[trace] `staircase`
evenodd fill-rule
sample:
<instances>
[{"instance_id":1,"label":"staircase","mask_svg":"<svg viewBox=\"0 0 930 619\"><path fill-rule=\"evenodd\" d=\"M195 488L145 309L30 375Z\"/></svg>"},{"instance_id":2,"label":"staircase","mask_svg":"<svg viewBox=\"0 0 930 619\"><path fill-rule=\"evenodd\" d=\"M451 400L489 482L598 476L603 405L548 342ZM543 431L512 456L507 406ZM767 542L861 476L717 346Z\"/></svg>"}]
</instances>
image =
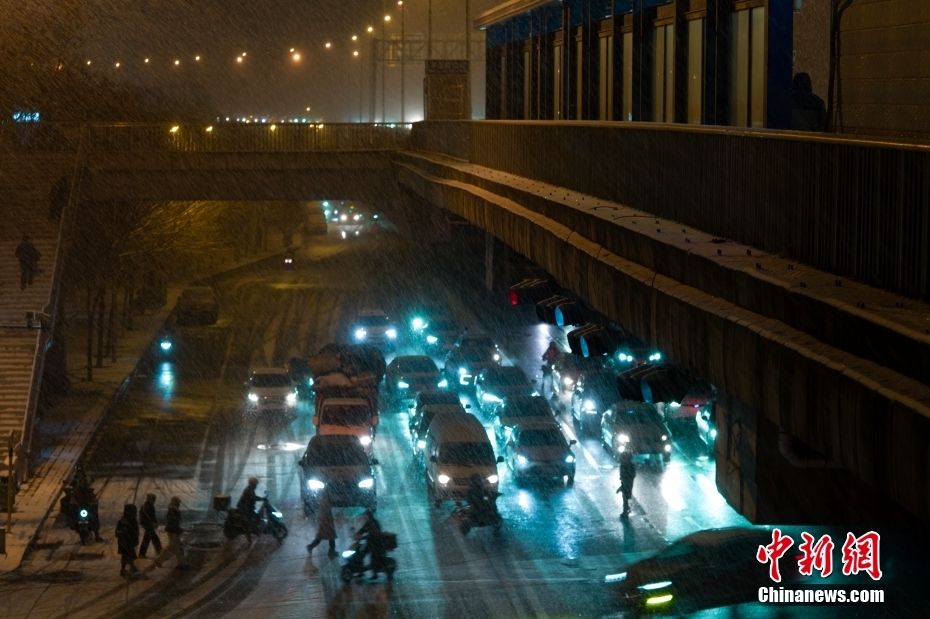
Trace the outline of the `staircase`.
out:
<instances>
[{"instance_id":1,"label":"staircase","mask_svg":"<svg viewBox=\"0 0 930 619\"><path fill-rule=\"evenodd\" d=\"M49 221L49 195L52 185L63 175L72 176L76 154L22 154L0 153L0 442L5 447L8 434L13 431L16 445L22 440L22 432L30 410L30 401L35 402L37 394L31 394L32 386L41 384L33 379L33 368L40 372L47 334L26 328L26 313L32 311L52 311L47 306L52 292L55 261L59 238L59 221ZM20 289L20 268L14 253L24 234L29 234L31 241L40 253L39 270L32 285L24 290ZM6 461L5 448L1 460Z\"/></svg>"}]
</instances>

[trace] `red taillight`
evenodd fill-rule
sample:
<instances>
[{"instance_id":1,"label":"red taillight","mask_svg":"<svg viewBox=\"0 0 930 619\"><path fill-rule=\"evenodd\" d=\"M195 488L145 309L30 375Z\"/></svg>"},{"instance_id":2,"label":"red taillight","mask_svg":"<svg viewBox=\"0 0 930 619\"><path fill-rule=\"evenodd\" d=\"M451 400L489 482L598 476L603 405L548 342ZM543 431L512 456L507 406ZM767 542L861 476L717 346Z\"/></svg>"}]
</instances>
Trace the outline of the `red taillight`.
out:
<instances>
[{"instance_id":1,"label":"red taillight","mask_svg":"<svg viewBox=\"0 0 930 619\"><path fill-rule=\"evenodd\" d=\"M509 292L509 296L510 302L512 306L517 306L519 303L519 298L516 291L510 288Z\"/></svg>"}]
</instances>

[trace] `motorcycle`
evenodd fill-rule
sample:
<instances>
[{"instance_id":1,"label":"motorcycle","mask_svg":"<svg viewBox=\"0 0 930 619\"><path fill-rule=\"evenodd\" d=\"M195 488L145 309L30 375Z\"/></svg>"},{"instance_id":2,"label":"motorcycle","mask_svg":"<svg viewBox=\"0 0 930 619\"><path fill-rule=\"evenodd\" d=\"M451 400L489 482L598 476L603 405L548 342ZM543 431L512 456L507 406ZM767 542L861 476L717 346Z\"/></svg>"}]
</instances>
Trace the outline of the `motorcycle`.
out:
<instances>
[{"instance_id":1,"label":"motorcycle","mask_svg":"<svg viewBox=\"0 0 930 619\"><path fill-rule=\"evenodd\" d=\"M91 536L99 537L99 529L98 506L95 500L89 500L85 497L77 494L71 486L65 486L64 495L60 501L60 509L65 515L70 528L78 533L82 545L86 545Z\"/></svg>"},{"instance_id":2,"label":"motorcycle","mask_svg":"<svg viewBox=\"0 0 930 619\"><path fill-rule=\"evenodd\" d=\"M503 526L503 519L498 510L496 504L496 497L485 495L483 504L475 505L471 503L461 504L459 502L453 510L453 515L458 517L460 521L459 529L463 535L467 535L472 528L492 526L496 532Z\"/></svg>"},{"instance_id":3,"label":"motorcycle","mask_svg":"<svg viewBox=\"0 0 930 619\"><path fill-rule=\"evenodd\" d=\"M385 572L389 581L393 580L393 574L397 567L396 560L388 556L383 557L383 565L373 567L371 563L365 564L364 559L368 553L366 536L354 535L356 542L347 550L343 552L342 556L346 561L341 570L341 575L344 582L350 582L355 578L364 577L366 571ZM396 550L397 546L396 534L388 532L382 532L386 552Z\"/></svg>"},{"instance_id":4,"label":"motorcycle","mask_svg":"<svg viewBox=\"0 0 930 619\"><path fill-rule=\"evenodd\" d=\"M257 527L247 520L240 512L238 508L228 509L226 519L223 526L225 536L230 540L234 539L239 535L248 534L270 534L280 543L288 534L287 528L283 522L283 514L271 505L266 497L260 499L262 504L258 511Z\"/></svg>"}]
</instances>

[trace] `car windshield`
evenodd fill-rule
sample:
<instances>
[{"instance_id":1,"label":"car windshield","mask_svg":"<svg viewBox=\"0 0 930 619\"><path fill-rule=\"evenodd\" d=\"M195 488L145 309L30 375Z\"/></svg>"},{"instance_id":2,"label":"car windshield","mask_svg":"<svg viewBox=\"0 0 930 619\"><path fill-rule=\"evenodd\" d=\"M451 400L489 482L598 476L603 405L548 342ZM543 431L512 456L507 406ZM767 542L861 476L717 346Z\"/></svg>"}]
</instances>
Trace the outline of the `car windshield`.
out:
<instances>
[{"instance_id":1,"label":"car windshield","mask_svg":"<svg viewBox=\"0 0 930 619\"><path fill-rule=\"evenodd\" d=\"M368 462L367 457L360 445L345 445L324 445L312 446L308 449L307 456L307 462L312 465L317 466L367 466Z\"/></svg>"},{"instance_id":2,"label":"car windshield","mask_svg":"<svg viewBox=\"0 0 930 619\"><path fill-rule=\"evenodd\" d=\"M402 374L433 373L439 372L436 365L429 357L402 357L396 358L392 364L396 372Z\"/></svg>"},{"instance_id":3,"label":"car windshield","mask_svg":"<svg viewBox=\"0 0 930 619\"><path fill-rule=\"evenodd\" d=\"M371 422L371 414L369 408L363 405L345 405L333 404L324 406L321 413L321 425L356 426L368 426Z\"/></svg>"},{"instance_id":4,"label":"car windshield","mask_svg":"<svg viewBox=\"0 0 930 619\"><path fill-rule=\"evenodd\" d=\"M600 369L604 367L606 358L604 357L584 357L580 355L566 353L561 355L560 360L560 364L563 370L580 371Z\"/></svg>"},{"instance_id":5,"label":"car windshield","mask_svg":"<svg viewBox=\"0 0 930 619\"><path fill-rule=\"evenodd\" d=\"M464 466L487 465L493 466L495 463L495 458L490 443L486 442L475 442L473 443L449 443L442 446L440 453L439 460L441 464Z\"/></svg>"},{"instance_id":6,"label":"car windshield","mask_svg":"<svg viewBox=\"0 0 930 619\"><path fill-rule=\"evenodd\" d=\"M618 409L617 416L618 420L628 424L641 424L645 425L654 424L660 424L662 420L657 411L651 408L639 408L635 409Z\"/></svg>"},{"instance_id":7,"label":"car windshield","mask_svg":"<svg viewBox=\"0 0 930 619\"><path fill-rule=\"evenodd\" d=\"M252 376L251 382L253 387L260 388L273 388L288 387L293 386L289 376L285 374L256 374Z\"/></svg>"},{"instance_id":8,"label":"car windshield","mask_svg":"<svg viewBox=\"0 0 930 619\"><path fill-rule=\"evenodd\" d=\"M357 324L358 326L367 327L374 327L387 326L389 321L387 317L383 315L363 315L358 317Z\"/></svg>"},{"instance_id":9,"label":"car windshield","mask_svg":"<svg viewBox=\"0 0 930 619\"><path fill-rule=\"evenodd\" d=\"M554 428L553 429L537 430L528 430L521 433L519 439L520 446L536 447L553 446L565 446L565 440L561 432Z\"/></svg>"},{"instance_id":10,"label":"car windshield","mask_svg":"<svg viewBox=\"0 0 930 619\"><path fill-rule=\"evenodd\" d=\"M514 402L508 402L502 411L502 416L507 417L527 417L552 416L551 410L548 404L541 398L533 398L531 399Z\"/></svg>"},{"instance_id":11,"label":"car windshield","mask_svg":"<svg viewBox=\"0 0 930 619\"><path fill-rule=\"evenodd\" d=\"M471 335L469 336L462 337L459 343L460 347L467 348L493 348L496 346L490 336L482 335Z\"/></svg>"},{"instance_id":12,"label":"car windshield","mask_svg":"<svg viewBox=\"0 0 930 619\"><path fill-rule=\"evenodd\" d=\"M491 385L502 386L513 386L528 385L528 381L524 373L518 368L502 368L494 372L488 374L484 382L485 386Z\"/></svg>"},{"instance_id":13,"label":"car windshield","mask_svg":"<svg viewBox=\"0 0 930 619\"><path fill-rule=\"evenodd\" d=\"M436 391L438 392L422 393L417 397L417 407L420 408L424 406L438 404L460 404L460 400L458 394L452 391Z\"/></svg>"}]
</instances>

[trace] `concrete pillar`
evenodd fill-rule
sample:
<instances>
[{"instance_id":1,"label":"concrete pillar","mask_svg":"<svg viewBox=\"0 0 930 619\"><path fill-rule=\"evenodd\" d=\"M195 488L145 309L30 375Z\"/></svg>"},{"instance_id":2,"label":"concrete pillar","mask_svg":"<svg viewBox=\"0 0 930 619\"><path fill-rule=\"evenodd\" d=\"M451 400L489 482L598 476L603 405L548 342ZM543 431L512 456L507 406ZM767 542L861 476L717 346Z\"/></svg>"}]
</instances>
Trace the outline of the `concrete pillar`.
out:
<instances>
[{"instance_id":1,"label":"concrete pillar","mask_svg":"<svg viewBox=\"0 0 930 619\"><path fill-rule=\"evenodd\" d=\"M715 446L717 487L730 505L752 522L758 524L807 524L842 525L852 522L863 525L916 523L908 513L889 499L885 491L871 487L851 471L834 464L793 437L779 436L778 426L741 402L723 392L719 392L715 409L718 434Z\"/></svg>"}]
</instances>

